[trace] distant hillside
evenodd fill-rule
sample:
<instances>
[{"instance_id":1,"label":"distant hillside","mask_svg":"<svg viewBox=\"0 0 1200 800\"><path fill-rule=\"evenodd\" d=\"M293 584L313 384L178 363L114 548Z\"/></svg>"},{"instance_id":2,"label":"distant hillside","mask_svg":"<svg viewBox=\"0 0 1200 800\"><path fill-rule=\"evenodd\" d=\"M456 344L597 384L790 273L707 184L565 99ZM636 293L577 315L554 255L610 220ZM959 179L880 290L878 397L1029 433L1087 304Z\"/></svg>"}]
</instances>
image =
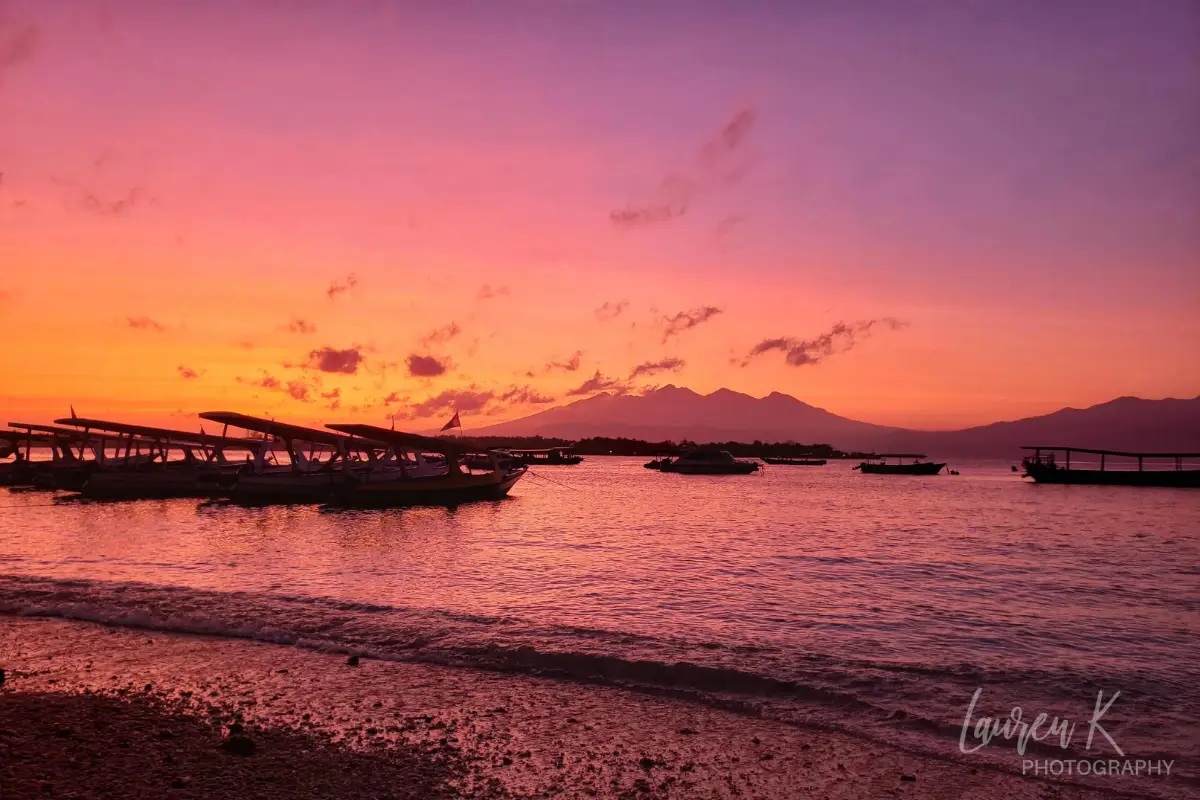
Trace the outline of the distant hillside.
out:
<instances>
[{"instance_id":1,"label":"distant hillside","mask_svg":"<svg viewBox=\"0 0 1200 800\"><path fill-rule=\"evenodd\" d=\"M652 441L690 439L694 441L795 441L807 443L835 443L840 447L856 447L856 442L883 441L883 436L903 430L851 420L802 402L789 395L774 393L760 399L724 388L705 396L689 389L669 385L641 396L601 394L524 418L472 431L474 435L519 436L542 435L576 439L594 436L628 437Z\"/></svg>"},{"instance_id":2,"label":"distant hillside","mask_svg":"<svg viewBox=\"0 0 1200 800\"><path fill-rule=\"evenodd\" d=\"M759 399L723 388L706 396L685 388L667 386L642 396L601 394L520 419L470 431L473 436L541 436L577 439L596 436L625 437L656 441L689 439L695 441L795 441L810 444L825 443L843 450L916 451L939 457L1016 457L1022 444L1066 445L1124 450L1200 452L1200 398L1152 400L1125 397L1084 409L1066 408L1046 415L954 431L931 432L881 426L845 418L778 392Z\"/></svg>"}]
</instances>

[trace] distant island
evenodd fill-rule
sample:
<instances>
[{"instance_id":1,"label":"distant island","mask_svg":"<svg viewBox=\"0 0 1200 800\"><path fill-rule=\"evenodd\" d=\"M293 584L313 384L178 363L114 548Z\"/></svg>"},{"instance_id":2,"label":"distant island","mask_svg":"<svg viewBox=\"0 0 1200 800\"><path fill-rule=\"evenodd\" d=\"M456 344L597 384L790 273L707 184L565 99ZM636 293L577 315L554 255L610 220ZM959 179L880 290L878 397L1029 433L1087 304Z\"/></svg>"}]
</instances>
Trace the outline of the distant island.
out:
<instances>
[{"instance_id":1,"label":"distant island","mask_svg":"<svg viewBox=\"0 0 1200 800\"><path fill-rule=\"evenodd\" d=\"M669 385L639 395L602 393L525 417L464 432L468 437L510 442L575 442L581 455L593 447L604 453L639 447L636 454L651 454L656 445L689 442L720 443L736 455L817 455L835 447L847 452L921 452L936 457L1017 458L1024 445L1054 445L1151 452L1200 452L1200 397L1181 399L1149 399L1122 397L1082 409L1066 408L1044 415L950 431L904 429L849 419L778 392L759 398L724 388L705 395L686 388ZM822 445L788 444L799 441L831 443Z\"/></svg>"}]
</instances>

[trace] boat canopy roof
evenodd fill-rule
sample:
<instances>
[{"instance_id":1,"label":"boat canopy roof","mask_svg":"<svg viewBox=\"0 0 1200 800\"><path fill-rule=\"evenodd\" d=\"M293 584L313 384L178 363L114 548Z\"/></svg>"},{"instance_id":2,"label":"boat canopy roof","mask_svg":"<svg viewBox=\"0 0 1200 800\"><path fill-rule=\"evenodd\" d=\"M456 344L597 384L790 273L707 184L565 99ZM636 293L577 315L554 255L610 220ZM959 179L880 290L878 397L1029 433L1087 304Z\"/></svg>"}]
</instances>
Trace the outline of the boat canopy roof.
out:
<instances>
[{"instance_id":1,"label":"boat canopy roof","mask_svg":"<svg viewBox=\"0 0 1200 800\"><path fill-rule=\"evenodd\" d=\"M1135 452L1130 452L1076 447L1056 446L1021 446L1022 450L1061 451L1111 456L1138 458L1200 458L1200 453Z\"/></svg>"},{"instance_id":2,"label":"boat canopy roof","mask_svg":"<svg viewBox=\"0 0 1200 800\"><path fill-rule=\"evenodd\" d=\"M927 454L904 453L879 453L866 456L866 458L905 458L922 459L927 457Z\"/></svg>"},{"instance_id":3,"label":"boat canopy roof","mask_svg":"<svg viewBox=\"0 0 1200 800\"><path fill-rule=\"evenodd\" d=\"M503 448L506 452L518 455L531 455L568 452L574 450L574 446L563 446L561 447L553 447L537 449L513 448ZM502 448L492 448L497 450Z\"/></svg>"},{"instance_id":4,"label":"boat canopy roof","mask_svg":"<svg viewBox=\"0 0 1200 800\"><path fill-rule=\"evenodd\" d=\"M222 424L275 436L286 441L297 440L317 444L324 444L336 447L346 444L348 440L346 436L325 430L283 423L233 412L203 412L198 415L200 418Z\"/></svg>"},{"instance_id":5,"label":"boat canopy roof","mask_svg":"<svg viewBox=\"0 0 1200 800\"><path fill-rule=\"evenodd\" d=\"M456 456L466 453L485 453L490 450L487 446L469 439L443 439L425 436L364 424L344 424L329 424L328 428L353 436L401 448L416 449L445 455L449 457Z\"/></svg>"},{"instance_id":6,"label":"boat canopy roof","mask_svg":"<svg viewBox=\"0 0 1200 800\"><path fill-rule=\"evenodd\" d=\"M18 429L22 436L32 433L42 433L81 439L85 437L85 432L71 428L51 425L35 424L16 422L7 423L10 428Z\"/></svg>"},{"instance_id":7,"label":"boat canopy roof","mask_svg":"<svg viewBox=\"0 0 1200 800\"><path fill-rule=\"evenodd\" d=\"M216 435L183 431L100 420L73 417L55 420L57 424L73 426L87 430L126 434L161 441L166 440L174 443L213 446L254 448L262 443L255 440L245 439L230 439Z\"/></svg>"}]
</instances>

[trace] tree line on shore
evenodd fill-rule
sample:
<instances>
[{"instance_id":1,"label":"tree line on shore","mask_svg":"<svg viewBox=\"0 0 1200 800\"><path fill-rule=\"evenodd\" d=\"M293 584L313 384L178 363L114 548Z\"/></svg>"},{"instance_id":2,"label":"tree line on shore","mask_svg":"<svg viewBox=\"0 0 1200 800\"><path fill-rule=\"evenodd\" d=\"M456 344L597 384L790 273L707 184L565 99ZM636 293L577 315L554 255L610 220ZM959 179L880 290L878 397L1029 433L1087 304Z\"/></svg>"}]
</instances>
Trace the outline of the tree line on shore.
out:
<instances>
[{"instance_id":1,"label":"tree line on shore","mask_svg":"<svg viewBox=\"0 0 1200 800\"><path fill-rule=\"evenodd\" d=\"M863 453L849 453L838 450L827 444L806 444L794 442L738 442L734 441L698 443L690 440L653 442L644 440L627 438L595 437L573 440L550 437L534 436L530 437L473 437L474 441L490 447L523 450L568 447L580 455L652 456L675 455L700 446L726 450L737 457L825 458L829 459L865 457Z\"/></svg>"}]
</instances>

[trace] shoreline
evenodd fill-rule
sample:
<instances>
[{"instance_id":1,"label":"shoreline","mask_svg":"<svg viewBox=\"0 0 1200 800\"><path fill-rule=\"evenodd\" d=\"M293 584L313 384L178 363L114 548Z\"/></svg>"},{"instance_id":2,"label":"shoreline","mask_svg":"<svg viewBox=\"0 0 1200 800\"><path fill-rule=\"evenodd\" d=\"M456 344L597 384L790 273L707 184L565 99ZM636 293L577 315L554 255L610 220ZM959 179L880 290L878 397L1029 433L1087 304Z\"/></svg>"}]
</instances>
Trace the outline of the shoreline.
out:
<instances>
[{"instance_id":1,"label":"shoreline","mask_svg":"<svg viewBox=\"0 0 1200 800\"><path fill-rule=\"evenodd\" d=\"M349 759L365 754L385 754L410 766L423 754L439 754L440 779L453 796L656 797L660 798L733 797L791 798L798 796L951 798L979 792L1019 798L1091 798L1144 795L1150 785L1119 782L1098 789L1050 780L1027 779L978 763L921 756L876 742L620 689L430 665L362 659L352 667L342 655L253 642L125 629L74 621L0 617L0 666L9 673L0 700L81 694L127 704L135 715L145 702L204 721L241 724L266 736L307 736ZM101 747L94 757L109 761Z\"/></svg>"}]
</instances>

